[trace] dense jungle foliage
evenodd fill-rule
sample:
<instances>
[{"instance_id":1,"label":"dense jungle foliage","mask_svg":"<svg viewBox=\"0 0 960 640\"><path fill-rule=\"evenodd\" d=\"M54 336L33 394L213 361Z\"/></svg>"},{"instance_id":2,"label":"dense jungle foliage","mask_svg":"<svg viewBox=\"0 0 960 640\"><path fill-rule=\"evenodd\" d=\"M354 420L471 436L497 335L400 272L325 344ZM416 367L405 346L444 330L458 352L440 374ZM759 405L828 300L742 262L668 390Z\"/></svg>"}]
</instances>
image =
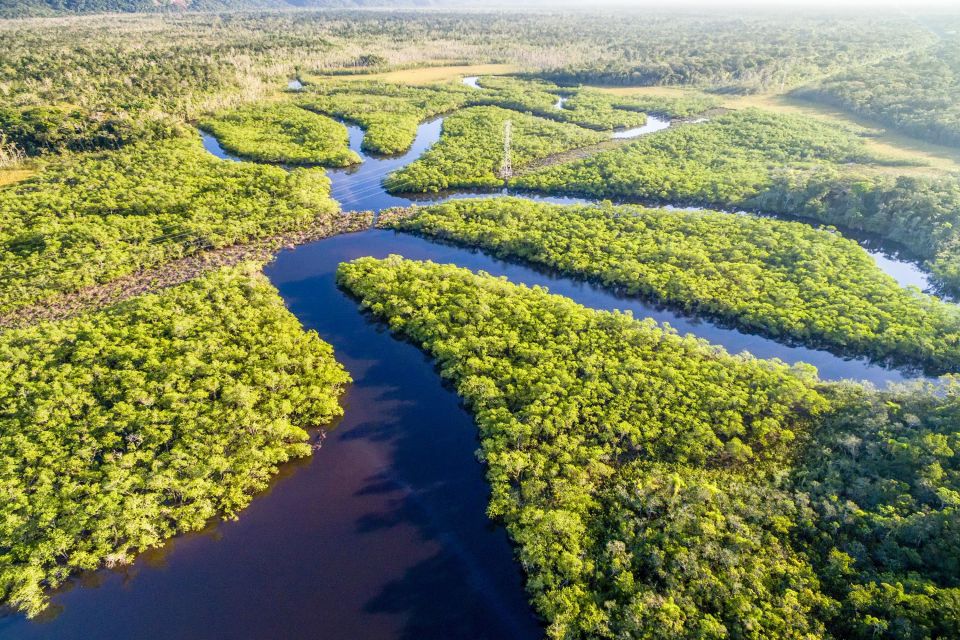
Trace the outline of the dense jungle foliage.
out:
<instances>
[{"instance_id":1,"label":"dense jungle foliage","mask_svg":"<svg viewBox=\"0 0 960 640\"><path fill-rule=\"evenodd\" d=\"M326 79L310 80L297 102L308 109L357 123L366 130L363 145L364 150L382 154L396 154L407 150L413 142L418 124L428 118L470 106L495 106L598 130L642 126L647 119L634 98L623 98L581 88L563 88L541 81L527 81L509 77L484 76L479 89L468 87L459 82L420 86L410 86L374 81L341 81ZM642 102L643 106L661 105L668 111L673 105L665 101L650 99ZM703 103L693 100L681 101L681 106L690 109ZM563 108L557 106L561 95L566 96Z\"/></svg>"},{"instance_id":2,"label":"dense jungle foliage","mask_svg":"<svg viewBox=\"0 0 960 640\"><path fill-rule=\"evenodd\" d=\"M294 165L308 164L338 167L360 163L359 155L349 149L347 130L343 125L325 116L310 112L295 105L282 103L258 103L214 114L202 120L200 126L214 135L223 148L233 153L256 161Z\"/></svg>"},{"instance_id":3,"label":"dense jungle foliage","mask_svg":"<svg viewBox=\"0 0 960 640\"><path fill-rule=\"evenodd\" d=\"M960 146L960 39L954 37L936 46L922 49L903 56L891 58L879 63L843 72L812 86L799 89L794 93L802 97L823 102L849 110L856 114L876 120L910 135L941 144Z\"/></svg>"},{"instance_id":4,"label":"dense jungle foliage","mask_svg":"<svg viewBox=\"0 0 960 640\"><path fill-rule=\"evenodd\" d=\"M773 169L789 164L802 166L872 161L861 139L851 132L810 119L750 109L728 113L701 124L673 128L643 137L628 145L575 162L546 168L515 180L517 187L579 192L599 197L640 197L665 200L742 206L770 183Z\"/></svg>"},{"instance_id":5,"label":"dense jungle foliage","mask_svg":"<svg viewBox=\"0 0 960 640\"><path fill-rule=\"evenodd\" d=\"M0 597L10 605L36 615L46 604L44 588L55 587L76 571L128 563L134 554L181 532L201 529L212 516L234 517L269 481L281 462L311 454L306 427L325 425L342 412L336 398L350 378L334 360L331 347L303 329L255 265L247 264L213 273L160 294L143 296L79 318L0 333L0 479L3 485L0 528Z\"/></svg>"},{"instance_id":6,"label":"dense jungle foliage","mask_svg":"<svg viewBox=\"0 0 960 640\"><path fill-rule=\"evenodd\" d=\"M720 349L623 314L591 311L559 296L450 266L413 262L394 256L386 260L362 259L341 265L337 280L371 312L430 353L476 417L481 436L481 454L493 489L489 515L505 522L527 576L533 605L547 621L549 637L724 638L949 638L960 632L956 493L960 486L960 438L955 415L960 408L960 387L950 382L943 392L917 386L881 393L855 385L821 386L810 369L727 354Z\"/></svg>"},{"instance_id":7,"label":"dense jungle foliage","mask_svg":"<svg viewBox=\"0 0 960 640\"><path fill-rule=\"evenodd\" d=\"M588 158L545 168L514 179L511 184L519 188L582 194L600 198L642 199L659 202L696 204L729 209L745 209L810 218L876 234L900 244L931 262L947 290L955 292L960 288L960 254L956 249L960 220L960 181L951 175L940 178L886 174L873 169L891 162L867 152L860 137L850 130L805 118L749 109L725 114L698 125L673 128Z\"/></svg>"},{"instance_id":8,"label":"dense jungle foliage","mask_svg":"<svg viewBox=\"0 0 960 640\"><path fill-rule=\"evenodd\" d=\"M383 154L397 154L407 150L415 138L418 124L429 118L462 107L476 90L459 83L419 87L379 82L353 80L345 82L327 81L309 84L298 102L305 108L356 123L365 130L362 148L366 151Z\"/></svg>"},{"instance_id":9,"label":"dense jungle foliage","mask_svg":"<svg viewBox=\"0 0 960 640\"><path fill-rule=\"evenodd\" d=\"M806 344L824 345L835 351L923 366L936 373L960 370L960 309L897 285L856 242L802 223L706 211L676 211L628 206L561 206L516 199L463 200L417 209L412 217L398 218L393 227L430 237L483 248L503 258L523 260L597 282L625 293L663 302L687 312L718 317L744 329Z\"/></svg>"},{"instance_id":10,"label":"dense jungle foliage","mask_svg":"<svg viewBox=\"0 0 960 640\"><path fill-rule=\"evenodd\" d=\"M743 205L757 210L801 216L827 223L876 234L909 249L927 261L927 265L938 278L944 291L955 296L960 294L960 204L960 181L956 176L933 177L876 174L847 167L820 166L812 167L783 167L773 172L771 185Z\"/></svg>"},{"instance_id":11,"label":"dense jungle foliage","mask_svg":"<svg viewBox=\"0 0 960 640\"><path fill-rule=\"evenodd\" d=\"M174 123L154 120L137 121L124 112L99 112L86 109L55 106L38 106L18 108L0 105L0 130L8 143L15 145L27 156L36 156L48 153L78 152L117 148L140 139L172 137L182 132L182 128Z\"/></svg>"},{"instance_id":12,"label":"dense jungle foliage","mask_svg":"<svg viewBox=\"0 0 960 640\"><path fill-rule=\"evenodd\" d=\"M645 116L631 99L580 87L563 88L541 80L526 80L505 76L483 76L477 80L481 90L475 94L473 103L494 105L597 130L607 130L642 126L646 121ZM565 100L559 102L561 95Z\"/></svg>"},{"instance_id":13,"label":"dense jungle foliage","mask_svg":"<svg viewBox=\"0 0 960 640\"><path fill-rule=\"evenodd\" d=\"M920 25L894 25L888 18L850 11L848 18L839 14L831 21L817 15L794 12L795 20L785 20L773 12L757 11L750 15L690 14L674 32L662 31L654 18L652 30L646 25L630 34L631 20L610 19L607 52L619 50L616 56L598 55L593 59L574 60L547 68L537 76L559 83L627 85L694 85L720 92L746 93L761 91L781 91L804 81L846 67L884 58L892 52L904 52L920 44L935 42L935 37Z\"/></svg>"},{"instance_id":14,"label":"dense jungle foliage","mask_svg":"<svg viewBox=\"0 0 960 640\"><path fill-rule=\"evenodd\" d=\"M452 188L473 188L498 187L504 185L504 177L501 172L504 156L505 125L508 120L511 124L510 156L513 169L518 169L536 160L564 151L607 140L606 134L497 107L472 107L457 112L445 119L440 140L412 163L390 174L383 183L390 192L437 192Z\"/></svg>"},{"instance_id":15,"label":"dense jungle foliage","mask_svg":"<svg viewBox=\"0 0 960 640\"><path fill-rule=\"evenodd\" d=\"M809 506L813 516L799 519L793 535L815 566L824 592L840 604L828 625L836 638L950 638L960 636L960 463L960 386L953 378L943 387L909 385L878 393L847 383L830 390L833 409L825 418L792 473L791 484L800 503Z\"/></svg>"},{"instance_id":16,"label":"dense jungle foliage","mask_svg":"<svg viewBox=\"0 0 960 640\"><path fill-rule=\"evenodd\" d=\"M902 176L896 163L868 152L865 131L756 109L732 112L598 152L612 128L638 126L650 112L691 120L721 103L714 94L797 91L929 140L957 145L957 20L934 20L919 14L726 12L637 9L570 11L310 11L182 13L240 7L229 0L0 0L0 17L115 11L153 14L0 20L0 315L40 302L56 310L60 295L196 253L332 220L338 210L323 170L218 161L200 147L195 128L200 122L231 151L266 163L346 165L356 161L337 117L363 126L366 151L393 155L410 148L420 121L448 112L439 143L385 181L393 193L503 186L504 123L511 121L511 167L531 172L509 182L521 189L769 212L875 233L920 255L951 292L960 294L960 178ZM628 315L590 311L565 299L464 270L391 258L342 264L338 281L394 330L429 352L477 418L492 491L489 515L505 522L551 638L753 638L891 640L960 639L960 381L877 389L820 382L810 367L729 355L719 348ZM234 517L287 459L310 454L306 429L339 416L338 394L349 379L317 334L304 332L254 266L246 264L75 318L0 333L0 600L32 615L44 608L47 591L78 570L128 563L140 551L218 516ZM864 251L832 230L729 213L662 211L635 206L557 207L507 199L428 206L396 224L406 231L482 247L773 336L955 372L959 311L885 277ZM583 146L596 155L536 170L539 160ZM479 81L479 90L452 79L473 65L495 65ZM635 94L590 85L684 85ZM455 66L437 85L433 83L430 66ZM307 85L297 93L282 91L293 77ZM246 8L287 0L240 0Z\"/></svg>"},{"instance_id":17,"label":"dense jungle foliage","mask_svg":"<svg viewBox=\"0 0 960 640\"><path fill-rule=\"evenodd\" d=\"M338 210L329 196L329 181L321 169L299 169L289 172L273 166L221 161L205 151L196 139L169 141L159 145L139 144L114 152L64 157L27 181L0 188L0 311L6 311L62 292L105 281L208 247L219 247L298 228Z\"/></svg>"},{"instance_id":18,"label":"dense jungle foliage","mask_svg":"<svg viewBox=\"0 0 960 640\"><path fill-rule=\"evenodd\" d=\"M933 39L926 30L904 17L893 15L864 16L862 12L829 16L759 12L719 16L645 9L641 11L528 13L510 12L397 11L389 12L330 11L244 12L66 18L0 22L0 103L14 109L63 105L138 123L139 137L175 134L177 125L206 113L261 97L281 88L294 75L356 69L363 60L384 60L387 66L498 62L512 62L529 71L558 70L552 76L574 84L598 81L637 84L693 83L708 88L774 88L907 50ZM83 146L90 132L81 131L75 146ZM12 9L43 5L15 2Z\"/></svg>"},{"instance_id":19,"label":"dense jungle foliage","mask_svg":"<svg viewBox=\"0 0 960 640\"><path fill-rule=\"evenodd\" d=\"M721 100L715 96L688 90L681 95L672 96L668 95L636 94L624 96L631 108L648 113L663 115L672 118L690 118L698 116L703 113L720 106Z\"/></svg>"}]
</instances>

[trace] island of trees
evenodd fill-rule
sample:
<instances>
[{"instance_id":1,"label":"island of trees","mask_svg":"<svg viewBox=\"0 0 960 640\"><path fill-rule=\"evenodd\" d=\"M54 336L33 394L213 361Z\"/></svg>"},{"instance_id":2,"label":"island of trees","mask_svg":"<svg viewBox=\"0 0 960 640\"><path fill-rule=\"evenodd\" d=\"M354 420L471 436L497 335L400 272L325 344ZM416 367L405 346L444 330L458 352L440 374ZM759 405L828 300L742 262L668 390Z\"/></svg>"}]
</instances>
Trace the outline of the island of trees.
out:
<instances>
[{"instance_id":1,"label":"island of trees","mask_svg":"<svg viewBox=\"0 0 960 640\"><path fill-rule=\"evenodd\" d=\"M960 405L956 383L942 391L919 386L878 393L855 384L821 384L811 369L727 354L709 344L621 314L588 310L564 298L451 266L407 261L395 256L383 261L365 258L340 265L338 282L394 331L424 347L475 414L492 491L489 514L505 523L527 575L530 595L552 638L609 637L682 638L768 637L793 638L953 637L960 632L958 615L960 550L954 533L960 494L960 462L955 422Z\"/></svg>"},{"instance_id":2,"label":"island of trees","mask_svg":"<svg viewBox=\"0 0 960 640\"><path fill-rule=\"evenodd\" d=\"M816 229L804 223L708 211L675 211L628 206L560 206L512 198L464 200L415 209L412 215L397 217L389 226L440 240L481 247L501 257L530 262L593 281L622 292L666 303L685 311L715 316L748 330L808 344L825 345L839 352L912 363L939 373L960 371L960 310L954 305L903 287L878 268L873 258L854 242L828 230Z\"/></svg>"},{"instance_id":3,"label":"island of trees","mask_svg":"<svg viewBox=\"0 0 960 640\"><path fill-rule=\"evenodd\" d=\"M253 263L214 272L186 284L79 317L0 332L0 479L4 486L0 530L0 595L12 606L35 615L47 605L47 589L59 585L75 571L129 563L134 554L157 545L173 535L203 528L211 517L235 517L255 493L264 489L283 461L311 454L306 428L324 425L343 412L337 398L349 378L333 357L332 349L313 333L306 333Z\"/></svg>"}]
</instances>

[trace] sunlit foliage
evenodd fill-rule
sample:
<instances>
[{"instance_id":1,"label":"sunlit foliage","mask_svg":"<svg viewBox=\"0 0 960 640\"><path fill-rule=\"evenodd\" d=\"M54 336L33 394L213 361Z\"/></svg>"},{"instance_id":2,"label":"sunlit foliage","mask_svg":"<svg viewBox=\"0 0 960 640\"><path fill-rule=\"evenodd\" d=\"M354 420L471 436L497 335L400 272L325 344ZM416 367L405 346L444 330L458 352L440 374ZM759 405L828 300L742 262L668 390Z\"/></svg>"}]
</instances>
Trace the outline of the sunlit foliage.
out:
<instances>
[{"instance_id":1,"label":"sunlit foliage","mask_svg":"<svg viewBox=\"0 0 960 640\"><path fill-rule=\"evenodd\" d=\"M196 139L128 146L117 152L68 157L51 164L36 176L0 189L0 310L7 310L63 292L106 281L209 246L221 246L297 228L336 211L336 203L329 198L329 181L321 169L299 169L288 173L279 167L221 161L205 151Z\"/></svg>"},{"instance_id":2,"label":"sunlit foliage","mask_svg":"<svg viewBox=\"0 0 960 640\"><path fill-rule=\"evenodd\" d=\"M556 153L602 141L607 138L606 134L497 107L474 107L459 111L444 120L441 138L416 161L389 175L385 182L387 189L393 192L435 192L453 188L478 188L503 186L505 177L500 174L504 156L505 124L511 122L510 155L513 168L520 168L534 161Z\"/></svg>"},{"instance_id":3,"label":"sunlit foliage","mask_svg":"<svg viewBox=\"0 0 960 640\"><path fill-rule=\"evenodd\" d=\"M435 86L412 87L380 82L352 81L343 82L326 81L308 85L307 94L299 98L299 103L309 109L357 123L364 128L363 150L383 154L398 154L409 148L415 137L418 124L430 117L461 107L475 90L462 84Z\"/></svg>"},{"instance_id":4,"label":"sunlit foliage","mask_svg":"<svg viewBox=\"0 0 960 640\"><path fill-rule=\"evenodd\" d=\"M867 152L860 137L851 131L806 118L769 113L752 109L725 114L705 123L662 131L626 146L569 163L548 167L515 179L512 184L520 188L587 195L600 198L642 199L655 202L696 204L727 209L746 209L811 218L827 223L870 232L903 245L930 261L948 289L955 291L960 287L960 261L956 247L960 222L960 181L954 177L935 178L887 175L870 170L872 166L888 162Z\"/></svg>"},{"instance_id":5,"label":"sunlit foliage","mask_svg":"<svg viewBox=\"0 0 960 640\"><path fill-rule=\"evenodd\" d=\"M159 294L140 297L91 315L0 333L0 481L5 489L0 500L0 597L10 605L36 615L46 604L45 589L56 586L77 570L127 563L134 554L181 532L201 529L213 516L235 517L286 460L311 454L306 428L323 425L342 413L336 398L349 377L333 359L332 349L313 333L306 333L253 264L216 272Z\"/></svg>"},{"instance_id":6,"label":"sunlit foliage","mask_svg":"<svg viewBox=\"0 0 960 640\"><path fill-rule=\"evenodd\" d=\"M341 167L359 163L360 157L349 149L346 127L329 118L286 103L267 103L250 105L214 114L201 121L201 127L213 134L224 148L236 154L257 161L293 165L308 164Z\"/></svg>"},{"instance_id":7,"label":"sunlit foliage","mask_svg":"<svg viewBox=\"0 0 960 640\"><path fill-rule=\"evenodd\" d=\"M732 480L719 470L739 474L756 467L755 476L786 459L825 402L809 385L811 373L770 362L730 356L694 338L682 338L650 321L636 321L626 315L590 311L566 299L453 267L391 259L382 261L364 258L340 266L338 281L393 330L423 346L476 415L492 490L490 516L503 520L517 545L535 607L548 620L550 637L566 638L626 635L636 637L695 637L698 630L711 630L710 638L749 622L760 636L797 637L818 628L806 618L819 601L811 569L778 538L790 525L790 518L767 510L790 499L762 497L751 485L708 502L711 483L724 486ZM701 577L709 571L724 588L724 596ZM673 565L689 564L689 572L673 572ZM731 543L742 539L739 553Z\"/></svg>"},{"instance_id":8,"label":"sunlit foliage","mask_svg":"<svg viewBox=\"0 0 960 640\"><path fill-rule=\"evenodd\" d=\"M937 372L960 371L960 310L918 292L906 290L879 269L873 259L856 242L802 223L706 211L675 211L628 206L560 206L517 199L462 200L418 209L413 217L399 219L394 225L399 229L489 250L499 256L533 262L628 293L666 303L681 310L718 317L747 330L813 345L825 345L836 351L925 366Z\"/></svg>"},{"instance_id":9,"label":"sunlit foliage","mask_svg":"<svg viewBox=\"0 0 960 640\"><path fill-rule=\"evenodd\" d=\"M551 638L679 638L898 639L955 637L960 630L957 529L960 482L960 385L948 380L943 387L913 385L881 392L850 383L823 385L808 368L728 355L720 349L626 315L588 310L566 299L451 266L412 262L393 256L384 261L362 258L340 266L338 280L373 314L429 353L476 417L492 492L489 514L505 523L527 577L527 588Z\"/></svg>"}]
</instances>

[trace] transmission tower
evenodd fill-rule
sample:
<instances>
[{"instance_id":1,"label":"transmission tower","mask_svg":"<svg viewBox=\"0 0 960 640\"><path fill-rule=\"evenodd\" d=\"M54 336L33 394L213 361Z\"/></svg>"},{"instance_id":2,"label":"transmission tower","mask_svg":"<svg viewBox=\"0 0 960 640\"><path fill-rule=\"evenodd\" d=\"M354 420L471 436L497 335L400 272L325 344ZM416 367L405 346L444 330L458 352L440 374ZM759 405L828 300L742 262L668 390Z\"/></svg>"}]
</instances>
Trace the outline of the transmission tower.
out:
<instances>
[{"instance_id":1,"label":"transmission tower","mask_svg":"<svg viewBox=\"0 0 960 640\"><path fill-rule=\"evenodd\" d=\"M509 119L504 122L504 147L502 163L500 173L502 179L507 180L512 177L512 168L510 148L511 148L511 135L512 123Z\"/></svg>"}]
</instances>

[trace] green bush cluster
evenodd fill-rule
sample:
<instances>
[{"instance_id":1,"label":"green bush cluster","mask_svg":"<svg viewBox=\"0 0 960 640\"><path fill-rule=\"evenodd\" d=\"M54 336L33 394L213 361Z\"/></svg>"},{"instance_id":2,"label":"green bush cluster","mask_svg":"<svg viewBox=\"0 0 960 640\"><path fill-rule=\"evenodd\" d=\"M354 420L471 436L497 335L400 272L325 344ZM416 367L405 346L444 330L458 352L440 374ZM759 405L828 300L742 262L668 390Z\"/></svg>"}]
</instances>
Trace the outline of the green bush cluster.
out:
<instances>
[{"instance_id":1,"label":"green bush cluster","mask_svg":"<svg viewBox=\"0 0 960 640\"><path fill-rule=\"evenodd\" d=\"M456 83L419 86L409 86L373 81L322 81L309 84L307 93L298 97L298 103L310 110L357 123L365 130L363 150L384 154L398 154L408 149L414 140L418 124L431 117L470 106L494 106L597 130L642 126L646 121L646 117L632 99L623 99L596 91L579 88L565 89L543 81L531 81L505 76L483 76L479 90ZM556 103L561 94L569 96L563 108L558 110Z\"/></svg>"},{"instance_id":2,"label":"green bush cluster","mask_svg":"<svg viewBox=\"0 0 960 640\"><path fill-rule=\"evenodd\" d=\"M876 120L910 135L941 144L960 146L960 39L953 37L936 45L832 76L814 85L796 90L795 95L840 107L862 116Z\"/></svg>"},{"instance_id":3,"label":"green bush cluster","mask_svg":"<svg viewBox=\"0 0 960 640\"><path fill-rule=\"evenodd\" d=\"M871 160L860 138L851 132L810 119L749 109L729 113L697 126L679 127L641 138L632 144L566 164L549 167L514 180L515 185L524 188L582 193L600 197L641 197L662 200L719 204L729 206L743 205L770 184L773 169L787 164L808 165L812 163L837 164Z\"/></svg>"},{"instance_id":4,"label":"green bush cluster","mask_svg":"<svg viewBox=\"0 0 960 640\"><path fill-rule=\"evenodd\" d=\"M492 492L489 514L505 523L527 577L527 588L551 638L858 638L947 638L960 633L957 526L960 483L960 382L877 391L849 383L824 386L809 367L728 355L722 349L623 314L589 310L567 299L454 267L391 258L363 258L339 266L338 281L369 311L429 353L475 415Z\"/></svg>"},{"instance_id":5,"label":"green bush cluster","mask_svg":"<svg viewBox=\"0 0 960 640\"><path fill-rule=\"evenodd\" d=\"M791 485L813 516L797 520L794 536L817 568L823 591L839 603L831 624L835 637L865 639L960 638L960 414L960 385L953 377L944 385L906 385L880 393L847 382L828 389L832 407L791 473Z\"/></svg>"},{"instance_id":6,"label":"green bush cluster","mask_svg":"<svg viewBox=\"0 0 960 640\"><path fill-rule=\"evenodd\" d=\"M606 140L607 135L569 124L552 121L497 107L473 107L456 112L444 120L441 138L416 161L390 174L384 183L390 192L436 192L454 188L478 188L503 186L505 180L500 174L504 153L505 122L511 121L511 136L510 155L513 168L518 169L534 161L556 153Z\"/></svg>"},{"instance_id":7,"label":"green bush cluster","mask_svg":"<svg viewBox=\"0 0 960 640\"><path fill-rule=\"evenodd\" d=\"M512 180L512 187L552 192L583 194L599 198L641 199L660 202L696 204L729 209L746 209L809 218L875 234L902 245L928 261L949 292L960 292L960 250L957 246L960 227L960 182L954 177L893 176L870 170L871 166L888 162L868 153L857 133L813 120L750 109L721 115L707 123L667 130L641 139L629 145L564 164L547 167Z\"/></svg>"},{"instance_id":8,"label":"green bush cluster","mask_svg":"<svg viewBox=\"0 0 960 640\"><path fill-rule=\"evenodd\" d=\"M64 292L107 281L207 247L219 247L298 228L336 212L337 204L329 198L329 181L321 169L300 169L288 172L278 167L221 161L205 151L197 140L176 139L159 144L130 145L118 151L60 158L29 180L0 189L0 311L6 311Z\"/></svg>"},{"instance_id":9,"label":"green bush cluster","mask_svg":"<svg viewBox=\"0 0 960 640\"><path fill-rule=\"evenodd\" d=\"M482 90L474 94L473 104L497 106L598 130L638 127L645 124L646 116L630 101L605 93L580 87L563 88L541 80L528 80L507 76L482 76L478 82ZM556 105L560 95L567 97L560 109Z\"/></svg>"},{"instance_id":10,"label":"green bush cluster","mask_svg":"<svg viewBox=\"0 0 960 640\"><path fill-rule=\"evenodd\" d=\"M622 104L649 113L660 114L675 118L691 118L713 109L718 108L721 104L721 100L715 96L693 91L686 91L680 96L643 94L627 95L621 98Z\"/></svg>"},{"instance_id":11,"label":"green bush cluster","mask_svg":"<svg viewBox=\"0 0 960 640\"><path fill-rule=\"evenodd\" d=\"M183 128L168 122L148 119L137 121L124 112L93 111L76 107L40 106L15 108L8 106L0 108L0 132L28 156L36 156L49 153L78 152L117 148L142 139L153 139L174 137L183 133Z\"/></svg>"},{"instance_id":12,"label":"green bush cluster","mask_svg":"<svg viewBox=\"0 0 960 640\"><path fill-rule=\"evenodd\" d=\"M413 217L398 219L393 225L401 230L486 249L502 257L533 262L634 295L661 301L687 312L719 317L744 329L841 352L926 367L935 372L960 371L960 309L916 291L904 289L879 269L873 259L856 243L830 231L816 229L802 223L706 211L672 211L629 206L557 206L522 199L462 200L418 209Z\"/></svg>"},{"instance_id":13,"label":"green bush cluster","mask_svg":"<svg viewBox=\"0 0 960 640\"><path fill-rule=\"evenodd\" d=\"M182 532L200 529L213 517L232 518L250 502L253 493L263 490L281 462L311 454L306 427L325 425L342 413L337 398L349 377L334 360L331 347L304 330L254 264L215 272L183 285L70 320L45 323L0 334L0 481L3 485L0 527L0 599L32 616L46 606L45 589L55 587L76 571L127 563L137 553Z\"/></svg>"},{"instance_id":14,"label":"green bush cluster","mask_svg":"<svg viewBox=\"0 0 960 640\"><path fill-rule=\"evenodd\" d=\"M229 151L256 161L294 165L317 165L342 167L360 163L360 157L349 148L347 130L343 125L325 116L310 112L295 105L282 103L254 104L216 113L202 120L200 126L214 135L222 146Z\"/></svg>"},{"instance_id":15,"label":"green bush cluster","mask_svg":"<svg viewBox=\"0 0 960 640\"><path fill-rule=\"evenodd\" d=\"M299 99L299 103L307 109L357 123L365 130L362 148L366 151L383 154L398 154L408 149L414 141L419 123L431 117L462 107L475 90L462 84L414 87L380 82L354 80L345 82L326 82L308 85L309 93Z\"/></svg>"},{"instance_id":16,"label":"green bush cluster","mask_svg":"<svg viewBox=\"0 0 960 640\"><path fill-rule=\"evenodd\" d=\"M391 258L383 262L365 258L340 266L338 281L395 331L423 346L474 412L481 435L481 452L492 488L489 515L505 522L525 571L534 606L547 621L549 637L719 637L739 624L754 623L754 637L772 637L795 628L796 638L812 626L804 621L817 602L812 573L776 536L777 528L789 527L791 507L783 516L768 511L790 500L767 501L756 487L712 499L741 475L781 464L826 404L809 383L812 373L765 361L729 355L691 337L683 338L648 321L634 321L629 315L590 311L564 298L453 267ZM703 578L713 572L722 590ZM709 491L710 475L718 489Z\"/></svg>"}]
</instances>

